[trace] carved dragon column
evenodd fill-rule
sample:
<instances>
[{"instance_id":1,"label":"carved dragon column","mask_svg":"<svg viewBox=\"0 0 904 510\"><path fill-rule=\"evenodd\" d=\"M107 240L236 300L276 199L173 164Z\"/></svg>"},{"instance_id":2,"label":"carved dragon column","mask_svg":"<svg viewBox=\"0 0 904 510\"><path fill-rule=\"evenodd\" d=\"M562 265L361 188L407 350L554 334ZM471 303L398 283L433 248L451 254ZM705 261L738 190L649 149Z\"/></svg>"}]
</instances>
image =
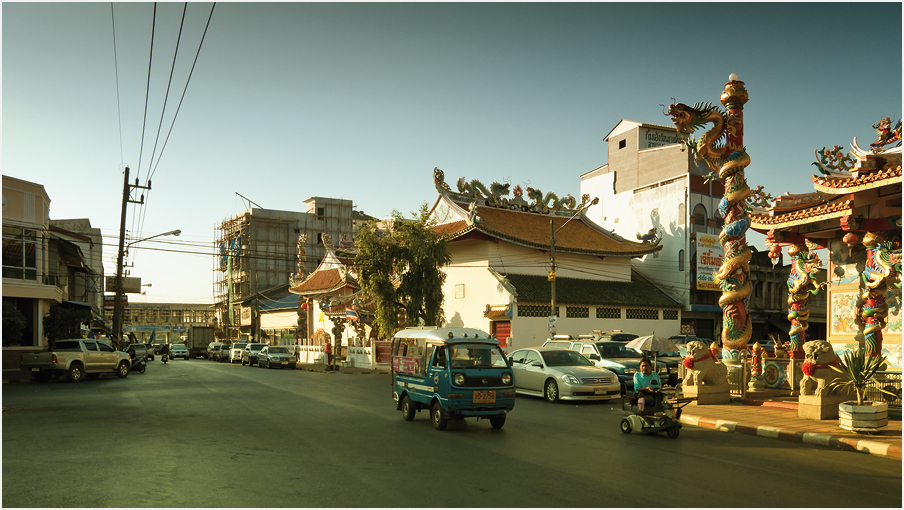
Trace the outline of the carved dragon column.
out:
<instances>
[{"instance_id":1,"label":"carved dragon column","mask_svg":"<svg viewBox=\"0 0 904 510\"><path fill-rule=\"evenodd\" d=\"M737 80L736 75L732 74L720 97L721 104L726 107L726 148L727 160L719 170L719 178L724 182L725 194L720 203L719 210L724 220L724 225L719 237L724 249L724 261L716 277L723 289L719 304L723 309L722 348L728 351L739 351L745 349L752 333L752 323L746 307L746 299L750 292L749 271L750 250L747 245L746 236L750 221L747 215L746 200L751 194L743 172L749 162L743 143L743 107L749 98L743 82Z\"/></svg>"},{"instance_id":2,"label":"carved dragon column","mask_svg":"<svg viewBox=\"0 0 904 510\"><path fill-rule=\"evenodd\" d=\"M898 271L900 267L900 252L893 253L887 244L884 234L869 232L864 235L862 243L866 249L867 259L861 278L863 289L861 300L857 303L855 322L863 332L865 348L868 356L877 356L881 354L883 337L882 330L886 325L888 313L888 306L885 299L889 283L895 284L900 282Z\"/></svg>"},{"instance_id":3,"label":"carved dragon column","mask_svg":"<svg viewBox=\"0 0 904 510\"><path fill-rule=\"evenodd\" d=\"M789 247L788 251L791 259L791 267L787 283L789 291L787 301L789 305L788 320L792 323L789 331L790 341L789 357L792 359L804 357L803 345L806 341L806 331L808 327L809 310L808 303L810 294L809 290L811 279L804 265L809 256L808 246L796 244Z\"/></svg>"}]
</instances>

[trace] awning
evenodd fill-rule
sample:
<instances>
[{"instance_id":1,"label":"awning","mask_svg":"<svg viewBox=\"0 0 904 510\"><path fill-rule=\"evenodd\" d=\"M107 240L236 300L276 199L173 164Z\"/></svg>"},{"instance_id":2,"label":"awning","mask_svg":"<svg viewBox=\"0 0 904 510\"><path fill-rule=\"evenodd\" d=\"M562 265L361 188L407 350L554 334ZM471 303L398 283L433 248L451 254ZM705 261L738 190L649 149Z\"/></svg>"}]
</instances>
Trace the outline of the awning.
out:
<instances>
[{"instance_id":1,"label":"awning","mask_svg":"<svg viewBox=\"0 0 904 510\"><path fill-rule=\"evenodd\" d=\"M58 256L67 266L72 268L76 271L83 272L91 272L85 263L85 259L80 247L74 243L61 238L51 233L51 237L55 240L58 250Z\"/></svg>"}]
</instances>

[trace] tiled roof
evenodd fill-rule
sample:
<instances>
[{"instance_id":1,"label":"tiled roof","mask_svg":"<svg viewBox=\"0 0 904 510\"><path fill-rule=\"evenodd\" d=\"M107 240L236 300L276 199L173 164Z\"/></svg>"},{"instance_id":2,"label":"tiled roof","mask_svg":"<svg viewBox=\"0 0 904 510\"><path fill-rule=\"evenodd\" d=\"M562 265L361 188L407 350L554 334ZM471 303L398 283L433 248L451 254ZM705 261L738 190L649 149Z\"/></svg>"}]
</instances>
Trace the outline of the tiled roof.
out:
<instances>
[{"instance_id":1,"label":"tiled roof","mask_svg":"<svg viewBox=\"0 0 904 510\"><path fill-rule=\"evenodd\" d=\"M302 295L311 295L331 292L347 285L357 287L357 283L352 277L344 278L339 269L317 270L300 284L290 289L293 294Z\"/></svg>"},{"instance_id":2,"label":"tiled roof","mask_svg":"<svg viewBox=\"0 0 904 510\"><path fill-rule=\"evenodd\" d=\"M527 247L548 250L550 245L550 219L557 230L568 221L567 217L530 213L492 207L477 206L475 215L481 220L470 226L467 221L458 221L436 226L435 230L445 237L455 238L473 230L504 240ZM661 250L661 246L653 246L626 240L590 222L582 215L578 215L556 234L556 251L579 253L598 256L621 256L628 257L641 256Z\"/></svg>"},{"instance_id":3,"label":"tiled roof","mask_svg":"<svg viewBox=\"0 0 904 510\"><path fill-rule=\"evenodd\" d=\"M902 168L900 164L898 165L867 173L851 178L835 178L819 175L813 175L811 179L814 183L814 189L821 192L832 194L845 194L895 184L900 184L902 181Z\"/></svg>"},{"instance_id":4,"label":"tiled roof","mask_svg":"<svg viewBox=\"0 0 904 510\"><path fill-rule=\"evenodd\" d=\"M556 304L567 305L606 306L633 306L649 308L680 308L680 304L634 271L632 271L632 282L621 282L566 278L556 278ZM517 291L517 300L518 304L535 303L547 304L551 302L551 285L545 276L506 274L505 277Z\"/></svg>"},{"instance_id":5,"label":"tiled roof","mask_svg":"<svg viewBox=\"0 0 904 510\"><path fill-rule=\"evenodd\" d=\"M853 200L848 196L843 196L831 201L825 202L812 207L807 207L774 215L753 213L749 215L751 222L751 228L768 230L810 223L850 215L853 210Z\"/></svg>"}]
</instances>

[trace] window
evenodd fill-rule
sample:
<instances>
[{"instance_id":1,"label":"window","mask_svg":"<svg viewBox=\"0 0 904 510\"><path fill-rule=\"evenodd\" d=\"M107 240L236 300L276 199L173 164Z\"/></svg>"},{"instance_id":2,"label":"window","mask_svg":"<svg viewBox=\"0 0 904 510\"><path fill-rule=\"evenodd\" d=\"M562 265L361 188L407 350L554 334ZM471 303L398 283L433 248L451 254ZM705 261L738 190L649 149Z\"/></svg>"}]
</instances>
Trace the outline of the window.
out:
<instances>
[{"instance_id":1,"label":"window","mask_svg":"<svg viewBox=\"0 0 904 510\"><path fill-rule=\"evenodd\" d=\"M566 306L566 318L589 318L589 307L583 306Z\"/></svg>"},{"instance_id":2,"label":"window","mask_svg":"<svg viewBox=\"0 0 904 510\"><path fill-rule=\"evenodd\" d=\"M29 280L37 280L37 252L38 238L36 230L24 229L16 227L3 226L3 241L2 262L3 266L2 277Z\"/></svg>"},{"instance_id":3,"label":"window","mask_svg":"<svg viewBox=\"0 0 904 510\"><path fill-rule=\"evenodd\" d=\"M663 320L678 320L678 310L663 310Z\"/></svg>"},{"instance_id":4,"label":"window","mask_svg":"<svg viewBox=\"0 0 904 510\"><path fill-rule=\"evenodd\" d=\"M694 222L694 232L706 233L707 221L706 207L701 204L697 204L694 208L693 216Z\"/></svg>"},{"instance_id":5,"label":"window","mask_svg":"<svg viewBox=\"0 0 904 510\"><path fill-rule=\"evenodd\" d=\"M325 216L325 211L323 207L317 207L316 210L316 219L319 220L324 220Z\"/></svg>"},{"instance_id":6,"label":"window","mask_svg":"<svg viewBox=\"0 0 904 510\"><path fill-rule=\"evenodd\" d=\"M518 316L523 317L549 317L550 315L551 305L518 305Z\"/></svg>"},{"instance_id":7,"label":"window","mask_svg":"<svg viewBox=\"0 0 904 510\"><path fill-rule=\"evenodd\" d=\"M530 350L526 352L522 362L525 364L531 364L541 362L539 354L536 351Z\"/></svg>"},{"instance_id":8,"label":"window","mask_svg":"<svg viewBox=\"0 0 904 510\"><path fill-rule=\"evenodd\" d=\"M455 287L455 299L464 299L465 295L465 285L463 284L456 284Z\"/></svg>"},{"instance_id":9,"label":"window","mask_svg":"<svg viewBox=\"0 0 904 510\"><path fill-rule=\"evenodd\" d=\"M601 319L621 319L621 309L613 307L596 307L596 318Z\"/></svg>"},{"instance_id":10,"label":"window","mask_svg":"<svg viewBox=\"0 0 904 510\"><path fill-rule=\"evenodd\" d=\"M618 144L618 148L621 149L626 148L626 139L621 139Z\"/></svg>"},{"instance_id":11,"label":"window","mask_svg":"<svg viewBox=\"0 0 904 510\"><path fill-rule=\"evenodd\" d=\"M652 320L659 320L659 311L656 309L628 308L626 311L626 318L629 319Z\"/></svg>"},{"instance_id":12,"label":"window","mask_svg":"<svg viewBox=\"0 0 904 510\"><path fill-rule=\"evenodd\" d=\"M317 236L317 243L318 245L322 245L323 243L322 233L318 233Z\"/></svg>"},{"instance_id":13,"label":"window","mask_svg":"<svg viewBox=\"0 0 904 510\"><path fill-rule=\"evenodd\" d=\"M684 225L686 220L685 217L685 204L681 202L678 206L678 220L680 225Z\"/></svg>"},{"instance_id":14,"label":"window","mask_svg":"<svg viewBox=\"0 0 904 510\"><path fill-rule=\"evenodd\" d=\"M684 251L683 249L679 251L678 256L678 271L684 271L685 269L685 249Z\"/></svg>"}]
</instances>

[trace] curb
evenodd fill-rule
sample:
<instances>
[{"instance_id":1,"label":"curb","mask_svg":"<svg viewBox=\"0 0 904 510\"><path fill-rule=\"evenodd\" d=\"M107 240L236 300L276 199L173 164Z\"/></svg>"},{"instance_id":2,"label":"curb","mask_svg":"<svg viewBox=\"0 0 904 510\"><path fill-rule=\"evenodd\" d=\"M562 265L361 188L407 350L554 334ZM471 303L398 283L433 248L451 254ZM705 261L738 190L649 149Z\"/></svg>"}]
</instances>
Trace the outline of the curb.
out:
<instances>
[{"instance_id":1,"label":"curb","mask_svg":"<svg viewBox=\"0 0 904 510\"><path fill-rule=\"evenodd\" d=\"M860 439L848 437L787 430L769 426L754 426L731 421L700 417L686 414L682 414L680 421L683 425L688 425L712 429L723 432L731 432L810 444L835 448L889 458L902 460L902 450L901 446L865 439Z\"/></svg>"}]
</instances>

